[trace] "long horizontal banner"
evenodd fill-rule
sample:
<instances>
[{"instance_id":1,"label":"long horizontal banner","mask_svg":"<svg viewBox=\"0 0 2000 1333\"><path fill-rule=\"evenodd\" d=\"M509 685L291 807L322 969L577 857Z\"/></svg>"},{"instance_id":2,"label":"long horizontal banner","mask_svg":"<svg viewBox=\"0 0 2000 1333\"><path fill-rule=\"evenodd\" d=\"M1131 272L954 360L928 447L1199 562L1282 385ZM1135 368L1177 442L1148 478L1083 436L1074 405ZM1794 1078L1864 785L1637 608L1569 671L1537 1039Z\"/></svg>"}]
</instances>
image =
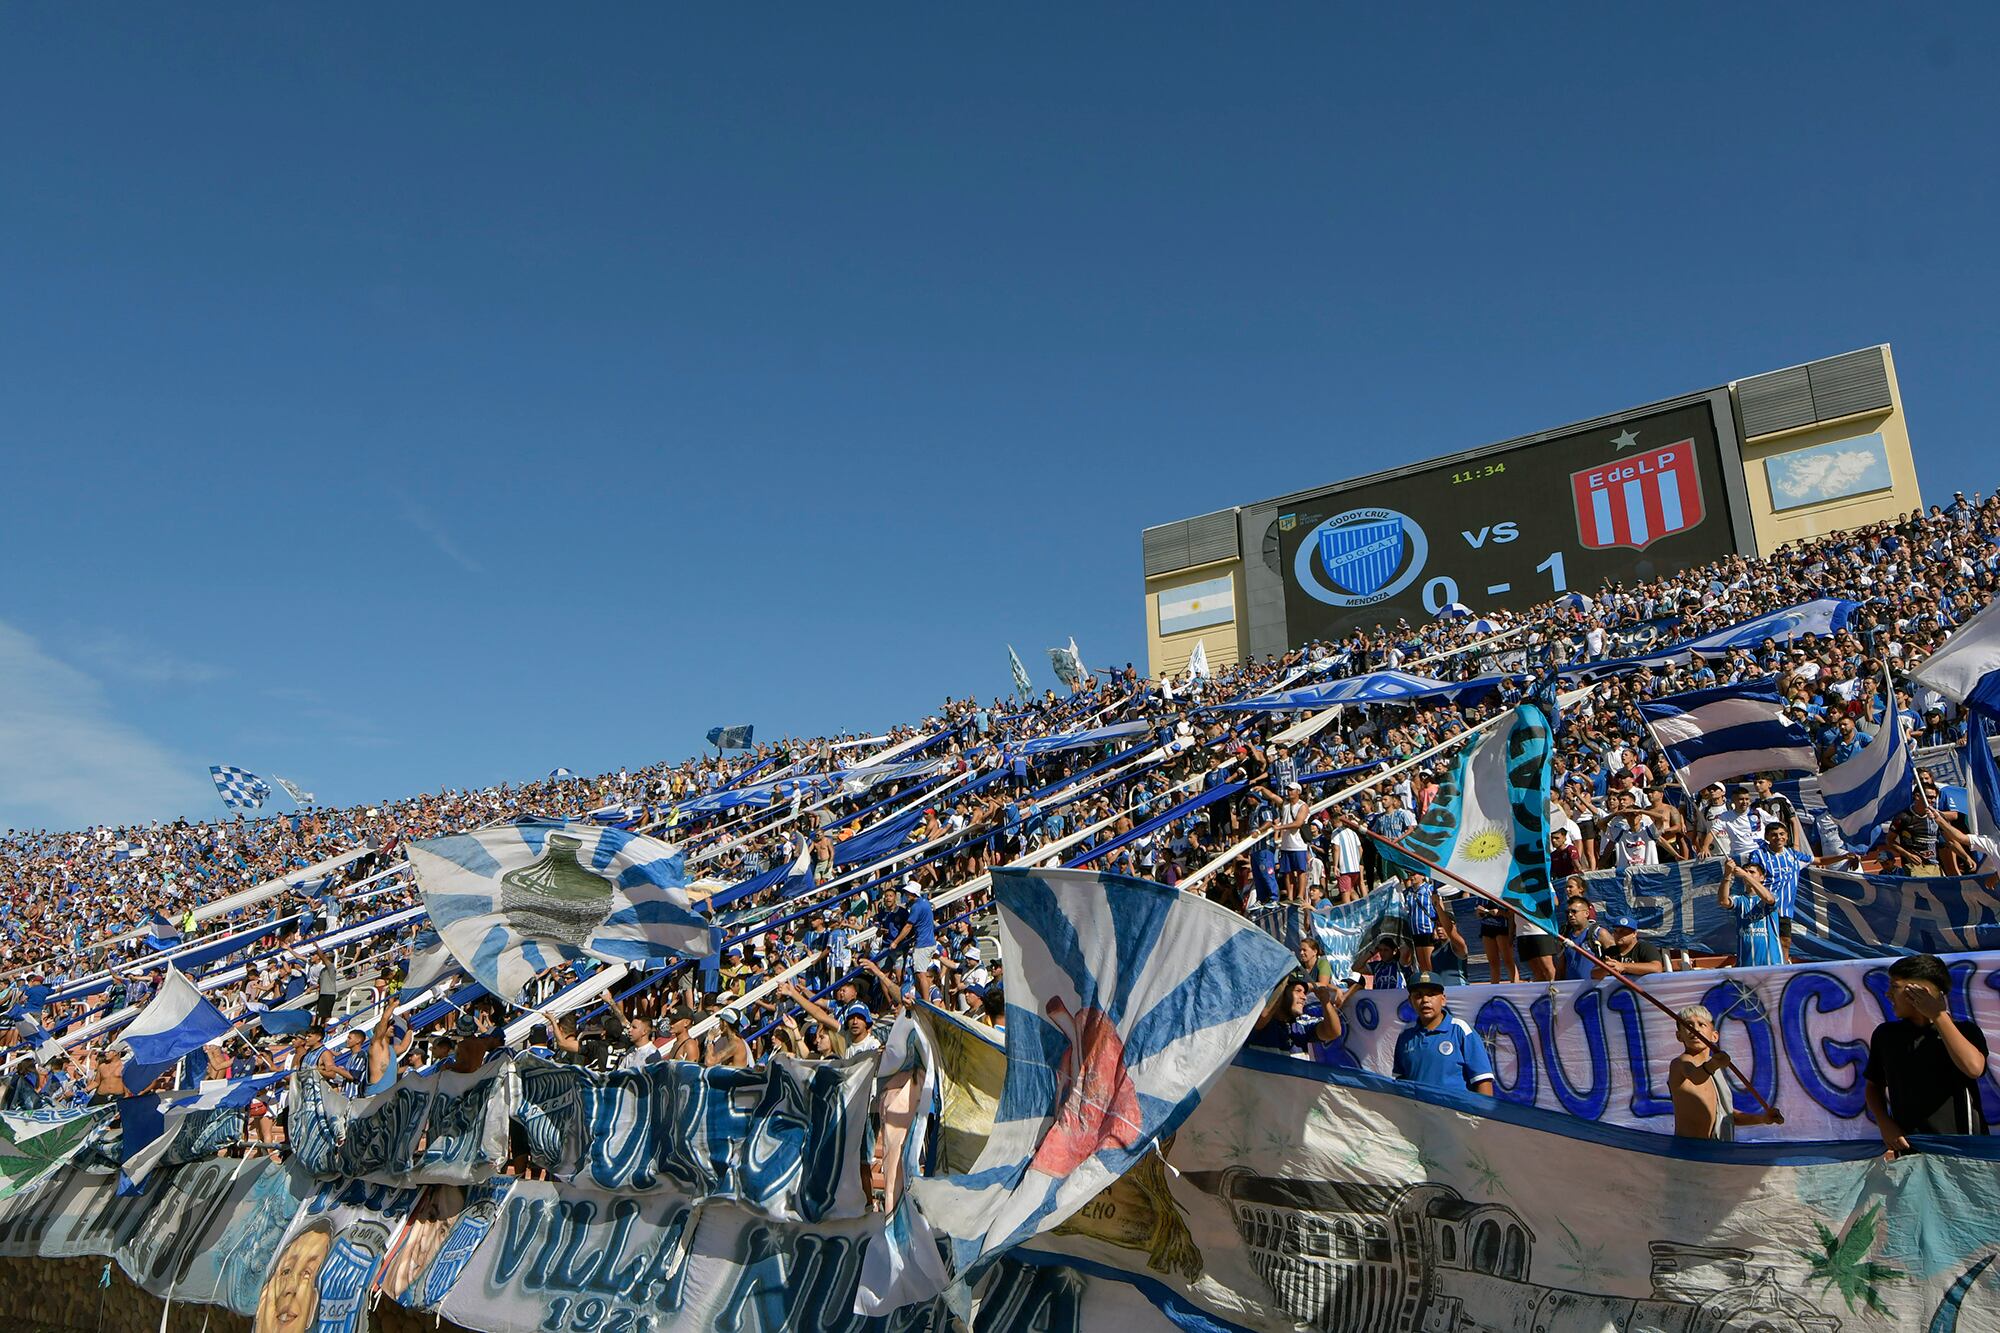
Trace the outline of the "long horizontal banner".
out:
<instances>
[{"instance_id":1,"label":"long horizontal banner","mask_svg":"<svg viewBox=\"0 0 2000 1333\"><path fill-rule=\"evenodd\" d=\"M365 1333L377 1294L488 1333L660 1333L671 1328L857 1333L941 1333L957 1327L945 1299L866 1319L853 1314L866 1248L882 1241L882 1214L809 1226L776 1222L739 1207L662 1191L636 1197L556 1183L495 1178L473 1186L401 1188L358 1181L310 1182L302 1173L256 1156L176 1168L145 1194L120 1196L113 1176L68 1169L35 1191L0 1202L0 1257L108 1257L147 1292L179 1302L215 1304L255 1319L258 1332ZM1128 1281L1088 1277L1073 1267L1001 1261L978 1285L978 1333L1173 1333L1175 1326Z\"/></svg>"},{"instance_id":2,"label":"long horizontal banner","mask_svg":"<svg viewBox=\"0 0 2000 1333\"><path fill-rule=\"evenodd\" d=\"M1679 972L1645 977L1639 983L1673 1010L1700 1003L1712 1012L1737 1068L1786 1115L1783 1127L1744 1128L1743 1138L1876 1140L1876 1131L1865 1111L1861 1073L1874 1027L1892 1017L1887 1000L1887 960L1851 960L1809 966ZM1468 986L1446 992L1454 1013L1482 1033L1494 1060L1498 1098L1596 1121L1672 1134L1672 1110L1667 1085L1668 1066L1681 1049L1672 1020L1613 980ZM1395 1039L1414 1018L1401 991L1363 992L1349 1001L1343 1037L1333 1050L1336 1064L1386 1075L1392 1071ZM1953 976L1952 1013L2000 1033L2000 953L1946 958ZM1990 1069L1980 1087L1989 1118L2000 1123L2000 1069ZM1745 1113L1758 1109L1756 1100L1739 1090L1735 1105Z\"/></svg>"},{"instance_id":3,"label":"long horizontal banner","mask_svg":"<svg viewBox=\"0 0 2000 1333\"><path fill-rule=\"evenodd\" d=\"M731 1199L767 1216L796 1222L855 1217L866 1211L863 1152L874 1072L873 1053L838 1061L801 1061L779 1054L757 1068L737 1069L665 1060L605 1075L528 1058L519 1061L520 1091L516 1111L534 1164L581 1185L629 1193L665 1189L704 1199Z\"/></svg>"},{"instance_id":4,"label":"long horizontal banner","mask_svg":"<svg viewBox=\"0 0 2000 1333\"><path fill-rule=\"evenodd\" d=\"M2000 1328L2000 1290L1986 1272L2000 1243L2000 1213L1992 1205L1996 1147L1991 1140L1924 1140L1925 1150L1887 1164L1866 1144L1845 1155L1821 1147L1691 1146L1465 1096L1426 1101L1392 1082L1251 1054L1226 1074L1173 1139L1162 1166L1132 1173L1062 1230L1031 1243L1047 1260L1118 1271L1215 1321L1253 1330L1367 1333L1393 1329L1601 1330L1953 1330Z\"/></svg>"}]
</instances>

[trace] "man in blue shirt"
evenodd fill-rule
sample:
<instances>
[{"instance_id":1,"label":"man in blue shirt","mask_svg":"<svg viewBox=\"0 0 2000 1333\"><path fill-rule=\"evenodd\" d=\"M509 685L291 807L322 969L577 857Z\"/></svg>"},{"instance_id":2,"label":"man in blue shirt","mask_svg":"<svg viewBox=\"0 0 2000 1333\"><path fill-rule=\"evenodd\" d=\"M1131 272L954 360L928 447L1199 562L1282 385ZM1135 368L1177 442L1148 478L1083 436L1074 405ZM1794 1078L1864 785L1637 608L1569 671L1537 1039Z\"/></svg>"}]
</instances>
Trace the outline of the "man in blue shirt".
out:
<instances>
[{"instance_id":1,"label":"man in blue shirt","mask_svg":"<svg viewBox=\"0 0 2000 1333\"><path fill-rule=\"evenodd\" d=\"M1781 824L1774 824L1767 830L1766 845L1755 849L1738 871L1747 878L1754 875L1773 895L1783 963L1790 964L1790 945L1801 870L1819 863L1790 846L1790 830Z\"/></svg>"},{"instance_id":2,"label":"man in blue shirt","mask_svg":"<svg viewBox=\"0 0 2000 1333\"><path fill-rule=\"evenodd\" d=\"M911 880L904 887L910 901L905 913L905 923L892 941L891 952L897 951L907 943L911 948L911 962L918 976L935 965L936 937L934 912L923 885Z\"/></svg>"},{"instance_id":3,"label":"man in blue shirt","mask_svg":"<svg viewBox=\"0 0 2000 1333\"><path fill-rule=\"evenodd\" d=\"M1444 986L1432 972L1417 972L1406 990L1418 1022L1401 1032L1395 1045L1393 1070L1396 1078L1423 1086L1493 1096L1495 1084L1490 1057L1482 1037L1468 1024L1452 1014L1445 1002Z\"/></svg>"}]
</instances>

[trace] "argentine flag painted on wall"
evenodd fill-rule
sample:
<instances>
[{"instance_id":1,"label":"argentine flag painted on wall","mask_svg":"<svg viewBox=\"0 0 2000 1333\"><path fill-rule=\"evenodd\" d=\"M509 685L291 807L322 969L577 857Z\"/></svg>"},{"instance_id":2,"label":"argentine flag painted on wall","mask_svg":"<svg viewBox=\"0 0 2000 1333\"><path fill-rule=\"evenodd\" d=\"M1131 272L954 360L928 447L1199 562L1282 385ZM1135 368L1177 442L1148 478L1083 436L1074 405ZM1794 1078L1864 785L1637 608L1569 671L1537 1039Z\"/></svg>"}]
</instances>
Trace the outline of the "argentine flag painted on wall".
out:
<instances>
[{"instance_id":1,"label":"argentine flag painted on wall","mask_svg":"<svg viewBox=\"0 0 2000 1333\"><path fill-rule=\"evenodd\" d=\"M1507 722L1484 735L1460 755L1417 827L1403 841L1403 845L1523 913L1543 929L1558 935L1555 888L1549 872L1546 816L1551 778L1552 730L1546 713L1536 704L1526 702L1515 709ZM1384 855L1424 874L1429 870L1414 858L1400 857L1385 844Z\"/></svg>"},{"instance_id":2,"label":"argentine flag painted on wall","mask_svg":"<svg viewBox=\"0 0 2000 1333\"><path fill-rule=\"evenodd\" d=\"M961 1277L975 1262L1059 1225L1101 1192L1183 1121L1238 1051L1269 996L1295 964L1290 952L1248 921L1204 899L1139 879L1083 871L1002 868L992 873L1007 980L1007 1070L991 1135L968 1173L911 1182L927 1230L950 1237L954 1272ZM895 1292L888 1306L921 1299L920 1282L906 1275L907 1290Z\"/></svg>"},{"instance_id":3,"label":"argentine flag painted on wall","mask_svg":"<svg viewBox=\"0 0 2000 1333\"><path fill-rule=\"evenodd\" d=\"M609 962L636 963L708 954L712 948L707 920L690 908L683 854L661 842L616 828L526 820L513 825L411 843L409 859L434 927L460 965L485 988L510 1003L518 1001L529 979L549 967L588 955Z\"/></svg>"}]
</instances>

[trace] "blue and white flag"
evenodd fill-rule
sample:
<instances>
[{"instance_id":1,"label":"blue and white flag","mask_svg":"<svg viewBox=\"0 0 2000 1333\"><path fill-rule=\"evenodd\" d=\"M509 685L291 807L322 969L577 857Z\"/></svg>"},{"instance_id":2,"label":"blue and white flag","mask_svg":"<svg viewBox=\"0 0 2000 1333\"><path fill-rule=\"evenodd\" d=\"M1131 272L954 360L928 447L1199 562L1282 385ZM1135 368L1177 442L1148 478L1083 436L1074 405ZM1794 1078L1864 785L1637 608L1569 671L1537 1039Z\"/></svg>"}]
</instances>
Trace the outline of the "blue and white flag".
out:
<instances>
[{"instance_id":1,"label":"blue and white flag","mask_svg":"<svg viewBox=\"0 0 2000 1333\"><path fill-rule=\"evenodd\" d=\"M811 842L801 839L800 850L786 871L778 886L780 900L788 900L811 891L815 888Z\"/></svg>"},{"instance_id":2,"label":"blue and white flag","mask_svg":"<svg viewBox=\"0 0 2000 1333\"><path fill-rule=\"evenodd\" d=\"M146 941L149 946L156 950L170 949L181 943L184 937L182 932L166 915L155 909L149 915L149 933Z\"/></svg>"},{"instance_id":3,"label":"blue and white flag","mask_svg":"<svg viewBox=\"0 0 2000 1333\"><path fill-rule=\"evenodd\" d=\"M233 809L259 809L271 793L270 788L257 775L233 766L223 765L211 765L210 772L219 795L224 803Z\"/></svg>"},{"instance_id":4,"label":"blue and white flag","mask_svg":"<svg viewBox=\"0 0 2000 1333\"><path fill-rule=\"evenodd\" d=\"M414 994L430 986L447 972L455 969L456 965L453 955L433 926L425 925L411 941L411 954L403 984L406 993Z\"/></svg>"},{"instance_id":5,"label":"blue and white flag","mask_svg":"<svg viewBox=\"0 0 2000 1333\"><path fill-rule=\"evenodd\" d=\"M1775 680L1768 680L1690 692L1640 704L1640 711L1669 761L1690 791L1697 791L1710 783L1770 770L1814 772L1818 761L1806 728L1786 715L1776 691Z\"/></svg>"},{"instance_id":6,"label":"blue and white flag","mask_svg":"<svg viewBox=\"0 0 2000 1333\"><path fill-rule=\"evenodd\" d=\"M1899 712L1893 705L1886 709L1883 722L1869 742L1851 758L1820 774L1820 790L1827 807L1848 840L1867 838L1870 833L1914 804L1915 764Z\"/></svg>"},{"instance_id":7,"label":"blue and white flag","mask_svg":"<svg viewBox=\"0 0 2000 1333\"><path fill-rule=\"evenodd\" d=\"M1207 678L1212 675L1204 639L1198 641L1188 661L1187 670L1190 680Z\"/></svg>"},{"instance_id":8,"label":"blue and white flag","mask_svg":"<svg viewBox=\"0 0 2000 1333\"><path fill-rule=\"evenodd\" d=\"M550 772L548 780L557 782L569 779L575 776L573 772L566 767L557 767Z\"/></svg>"},{"instance_id":9,"label":"blue and white flag","mask_svg":"<svg viewBox=\"0 0 2000 1333\"><path fill-rule=\"evenodd\" d=\"M1561 934L1557 921L1557 891L1549 869L1547 812L1552 771L1553 729L1544 710L1532 702L1516 706L1506 723L1485 734L1460 754L1416 828L1402 840L1404 846L1493 899L1503 901L1550 934ZM1434 873L1432 867L1383 843L1383 856L1426 875Z\"/></svg>"},{"instance_id":10,"label":"blue and white flag","mask_svg":"<svg viewBox=\"0 0 2000 1333\"><path fill-rule=\"evenodd\" d=\"M408 855L432 923L459 964L486 989L509 1003L517 1003L529 981L548 968L589 955L609 962L636 963L709 954L713 948L707 920L690 907L683 853L655 840L620 829L544 821L522 823L411 843Z\"/></svg>"},{"instance_id":11,"label":"blue and white flag","mask_svg":"<svg viewBox=\"0 0 2000 1333\"><path fill-rule=\"evenodd\" d=\"M733 726L718 726L710 729L707 735L708 742L720 750L735 749L747 749L751 747L755 724L741 724Z\"/></svg>"},{"instance_id":12,"label":"blue and white flag","mask_svg":"<svg viewBox=\"0 0 2000 1333\"><path fill-rule=\"evenodd\" d=\"M1024 703L1031 701L1033 697L1033 687L1027 670L1010 643L1008 649L1013 686L1017 698Z\"/></svg>"},{"instance_id":13,"label":"blue and white flag","mask_svg":"<svg viewBox=\"0 0 2000 1333\"><path fill-rule=\"evenodd\" d=\"M180 1060L229 1034L233 1025L179 969L170 964L156 994L125 1029L119 1043L129 1052L123 1079L129 1089L143 1090Z\"/></svg>"},{"instance_id":14,"label":"blue and white flag","mask_svg":"<svg viewBox=\"0 0 2000 1333\"><path fill-rule=\"evenodd\" d=\"M2000 719L2000 608L2000 602L1994 602L1966 621L1946 641L1943 646L1917 666L1908 676L1913 684L1922 685L1953 701Z\"/></svg>"},{"instance_id":15,"label":"blue and white flag","mask_svg":"<svg viewBox=\"0 0 2000 1333\"><path fill-rule=\"evenodd\" d=\"M2000 768L1993 757L1990 740L1992 725L1983 713L1971 710L1966 717L1967 733L1964 746L1963 765L1966 775L1966 787L1973 826L1969 831L1989 837L2000 837Z\"/></svg>"},{"instance_id":16,"label":"blue and white flag","mask_svg":"<svg viewBox=\"0 0 2000 1333\"><path fill-rule=\"evenodd\" d=\"M911 1189L930 1232L950 1236L954 1274L962 1277L974 1263L1060 1225L1179 1126L1236 1053L1275 987L1296 965L1291 953L1245 919L1199 897L1124 876L1079 871L1002 868L992 874L1007 985L1007 1069L991 1135L968 1173L912 1182ZM891 1304L921 1298L914 1278Z\"/></svg>"},{"instance_id":17,"label":"blue and white flag","mask_svg":"<svg viewBox=\"0 0 2000 1333\"><path fill-rule=\"evenodd\" d=\"M219 1147L243 1138L242 1113L274 1084L291 1076L290 1069L236 1080L204 1080L195 1094L179 1099L144 1099L152 1105L133 1105L141 1099L128 1100L122 1116L121 1164L118 1194L142 1192L148 1175L158 1166L170 1159L177 1164L212 1156Z\"/></svg>"}]
</instances>

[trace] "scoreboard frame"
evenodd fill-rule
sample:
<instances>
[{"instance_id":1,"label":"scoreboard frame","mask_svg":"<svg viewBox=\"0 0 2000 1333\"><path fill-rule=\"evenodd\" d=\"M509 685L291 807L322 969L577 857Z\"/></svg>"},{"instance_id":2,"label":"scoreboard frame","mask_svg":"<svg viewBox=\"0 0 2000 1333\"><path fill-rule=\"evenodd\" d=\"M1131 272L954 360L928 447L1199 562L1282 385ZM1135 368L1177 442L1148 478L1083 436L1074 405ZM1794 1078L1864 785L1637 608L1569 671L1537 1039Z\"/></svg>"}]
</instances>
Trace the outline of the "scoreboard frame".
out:
<instances>
[{"instance_id":1,"label":"scoreboard frame","mask_svg":"<svg viewBox=\"0 0 2000 1333\"><path fill-rule=\"evenodd\" d=\"M1247 649L1258 656L1404 619L1423 624L1447 602L1463 602L1477 612L1537 604L1571 589L1593 594L1603 577L1642 580L1756 549L1736 406L1726 385L1258 502L1238 509L1239 541L1249 610ZM1482 515L1476 496L1510 495ZM1436 501L1439 488L1459 494L1452 502Z\"/></svg>"}]
</instances>

